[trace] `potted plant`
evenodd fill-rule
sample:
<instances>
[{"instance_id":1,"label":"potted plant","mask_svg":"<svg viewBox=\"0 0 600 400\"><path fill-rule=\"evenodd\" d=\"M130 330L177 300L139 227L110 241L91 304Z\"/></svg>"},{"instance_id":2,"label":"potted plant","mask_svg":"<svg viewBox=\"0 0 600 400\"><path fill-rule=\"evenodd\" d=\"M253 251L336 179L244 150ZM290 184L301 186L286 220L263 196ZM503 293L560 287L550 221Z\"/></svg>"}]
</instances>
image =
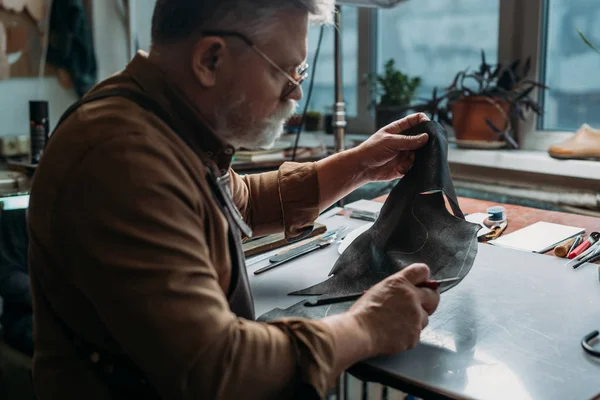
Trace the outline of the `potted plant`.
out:
<instances>
[{"instance_id":1,"label":"potted plant","mask_svg":"<svg viewBox=\"0 0 600 400\"><path fill-rule=\"evenodd\" d=\"M295 114L289 118L286 122L284 126L284 128L285 132L289 134L296 133L300 130L302 122L302 116L298 114Z\"/></svg>"},{"instance_id":2,"label":"potted plant","mask_svg":"<svg viewBox=\"0 0 600 400\"><path fill-rule=\"evenodd\" d=\"M416 91L421 83L420 77L410 77L395 68L395 60L391 59L385 63L383 74L368 74L368 81L373 99L371 106L374 106L376 114L376 128L380 129L386 125L404 117L409 109L408 107L413 99Z\"/></svg>"},{"instance_id":3,"label":"potted plant","mask_svg":"<svg viewBox=\"0 0 600 400\"><path fill-rule=\"evenodd\" d=\"M498 63L493 65L486 62L485 54L482 50L481 56L482 60L478 70L474 71L465 70L458 72L451 84L439 96L435 88L432 98L425 103L412 107L416 111L422 111L431 113L433 118L452 125L457 142L479 143L478 147L490 142L497 142L503 147L507 144L514 148L519 147L514 137L514 125L517 120L526 120L526 111L532 110L538 115L542 115L543 109L531 96L536 88L548 88L542 84L527 78L531 63L530 59L521 64L520 60L513 61L507 68Z\"/></svg>"},{"instance_id":4,"label":"potted plant","mask_svg":"<svg viewBox=\"0 0 600 400\"><path fill-rule=\"evenodd\" d=\"M321 113L320 113L316 111L308 111L305 116L304 125L306 131L309 132L313 132L319 130L321 119Z\"/></svg>"},{"instance_id":5,"label":"potted plant","mask_svg":"<svg viewBox=\"0 0 600 400\"><path fill-rule=\"evenodd\" d=\"M324 129L327 134L333 134L333 106L327 106L326 108L326 112L324 116Z\"/></svg>"}]
</instances>

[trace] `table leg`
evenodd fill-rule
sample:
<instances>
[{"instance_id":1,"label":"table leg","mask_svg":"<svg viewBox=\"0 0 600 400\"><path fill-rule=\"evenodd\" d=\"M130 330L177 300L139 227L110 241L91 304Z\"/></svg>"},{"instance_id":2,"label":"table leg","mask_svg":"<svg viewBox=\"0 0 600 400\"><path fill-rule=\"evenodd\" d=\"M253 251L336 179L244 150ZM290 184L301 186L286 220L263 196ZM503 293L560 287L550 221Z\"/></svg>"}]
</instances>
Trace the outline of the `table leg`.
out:
<instances>
[{"instance_id":1,"label":"table leg","mask_svg":"<svg viewBox=\"0 0 600 400\"><path fill-rule=\"evenodd\" d=\"M368 382L364 381L362 383L362 397L361 395L362 400L368 400L369 398L369 386Z\"/></svg>"},{"instance_id":2,"label":"table leg","mask_svg":"<svg viewBox=\"0 0 600 400\"><path fill-rule=\"evenodd\" d=\"M337 379L336 386L336 400L347 400L348 398L348 394L347 375L344 371Z\"/></svg>"}]
</instances>

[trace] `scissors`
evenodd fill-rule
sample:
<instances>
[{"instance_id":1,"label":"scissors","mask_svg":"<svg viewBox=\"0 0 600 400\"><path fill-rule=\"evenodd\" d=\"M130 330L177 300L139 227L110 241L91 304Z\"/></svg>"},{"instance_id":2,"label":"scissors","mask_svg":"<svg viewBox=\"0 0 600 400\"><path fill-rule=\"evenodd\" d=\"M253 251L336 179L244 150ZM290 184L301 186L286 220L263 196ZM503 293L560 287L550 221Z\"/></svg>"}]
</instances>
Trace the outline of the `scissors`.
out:
<instances>
[{"instance_id":1,"label":"scissors","mask_svg":"<svg viewBox=\"0 0 600 400\"><path fill-rule=\"evenodd\" d=\"M584 337L581 342L581 345L586 352L591 355L595 357L599 357L600 359L600 350L597 350L592 346L591 342L595 340L600 334L600 333L597 329Z\"/></svg>"}]
</instances>

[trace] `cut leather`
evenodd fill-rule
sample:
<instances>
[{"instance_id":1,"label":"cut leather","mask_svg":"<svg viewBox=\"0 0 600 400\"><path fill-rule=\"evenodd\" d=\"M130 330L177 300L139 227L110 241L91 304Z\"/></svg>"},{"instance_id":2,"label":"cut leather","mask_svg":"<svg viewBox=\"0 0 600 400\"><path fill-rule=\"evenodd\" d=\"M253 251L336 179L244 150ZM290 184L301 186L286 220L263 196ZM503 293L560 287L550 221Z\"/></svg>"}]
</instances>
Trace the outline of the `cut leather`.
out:
<instances>
[{"instance_id":1,"label":"cut leather","mask_svg":"<svg viewBox=\"0 0 600 400\"><path fill-rule=\"evenodd\" d=\"M600 130L594 129L587 124L583 124L572 137L560 143L551 146L548 151L551 157L561 159L600 159Z\"/></svg>"},{"instance_id":2,"label":"cut leather","mask_svg":"<svg viewBox=\"0 0 600 400\"><path fill-rule=\"evenodd\" d=\"M447 143L446 134L442 126L435 122L430 121L414 126L401 134L415 135L425 132L429 134L428 144L417 152L413 167L394 188L385 203L378 219L373 226L358 237L342 254L330 272L331 278L309 288L291 293L291 295L344 295L366 290L387 277L414 263L426 263L431 270L431 279L460 278L456 281L442 284L439 291L445 291L459 283L470 271L477 252L477 236L480 226L466 221L458 204L447 161ZM352 302L314 307L303 307L304 300L285 310L276 309L264 315L259 319L264 320L285 316L299 316L311 318L321 318L326 315L340 312L348 308ZM452 210L454 215L447 210L444 193Z\"/></svg>"}]
</instances>

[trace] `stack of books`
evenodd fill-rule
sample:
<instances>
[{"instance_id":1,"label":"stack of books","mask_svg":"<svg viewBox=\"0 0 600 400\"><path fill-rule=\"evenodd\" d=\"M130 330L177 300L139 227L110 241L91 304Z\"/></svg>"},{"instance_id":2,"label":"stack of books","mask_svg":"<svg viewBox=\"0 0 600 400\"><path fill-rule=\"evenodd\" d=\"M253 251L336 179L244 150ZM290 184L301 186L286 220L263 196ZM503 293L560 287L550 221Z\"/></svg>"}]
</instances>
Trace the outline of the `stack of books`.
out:
<instances>
[{"instance_id":1,"label":"stack of books","mask_svg":"<svg viewBox=\"0 0 600 400\"><path fill-rule=\"evenodd\" d=\"M279 149L268 149L266 150L240 150L235 153L235 161L244 162L257 162L272 161L285 160L286 156L286 151Z\"/></svg>"},{"instance_id":2,"label":"stack of books","mask_svg":"<svg viewBox=\"0 0 600 400\"><path fill-rule=\"evenodd\" d=\"M383 206L383 203L378 202L370 200L360 200L347 204L344 208L345 214L353 218L365 220L370 221L376 221L379 216L381 210Z\"/></svg>"},{"instance_id":3,"label":"stack of books","mask_svg":"<svg viewBox=\"0 0 600 400\"><path fill-rule=\"evenodd\" d=\"M282 137L271 149L264 149L250 150L244 149L236 152L234 162L256 162L285 161L291 159L294 151L295 136ZM324 157L328 155L326 146L317 138L313 135L305 134L305 136L301 136L298 147L296 150L296 159L298 160L311 158Z\"/></svg>"}]
</instances>

